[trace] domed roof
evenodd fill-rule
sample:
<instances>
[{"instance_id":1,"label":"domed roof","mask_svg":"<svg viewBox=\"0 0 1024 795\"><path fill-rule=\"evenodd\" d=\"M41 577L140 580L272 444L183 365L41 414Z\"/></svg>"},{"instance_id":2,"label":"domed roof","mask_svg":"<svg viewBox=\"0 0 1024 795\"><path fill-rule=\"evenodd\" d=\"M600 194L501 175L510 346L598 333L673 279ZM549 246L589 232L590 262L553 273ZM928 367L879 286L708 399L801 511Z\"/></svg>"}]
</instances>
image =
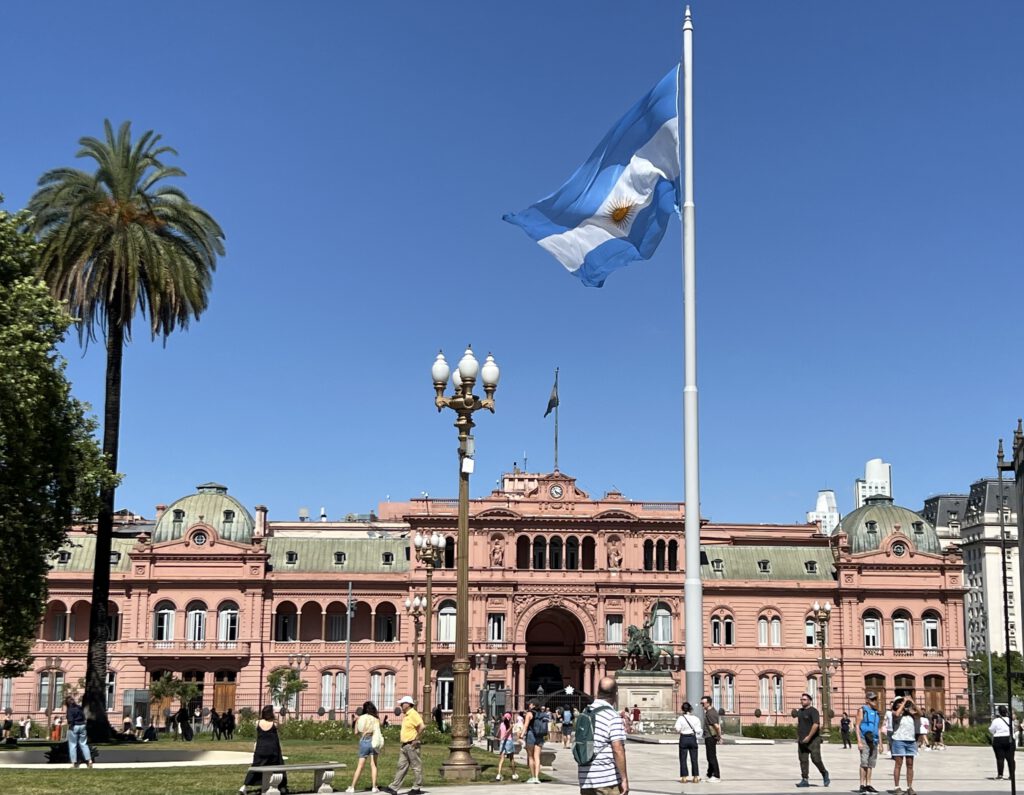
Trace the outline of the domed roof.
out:
<instances>
[{"instance_id":1,"label":"domed roof","mask_svg":"<svg viewBox=\"0 0 1024 795\"><path fill-rule=\"evenodd\" d=\"M205 483L196 487L197 492L181 498L168 507L157 522L153 532L152 541L157 543L178 539L192 526L198 523L209 525L215 529L220 538L241 543L251 543L255 523L250 513L238 500L228 495L227 487L216 483Z\"/></svg>"},{"instance_id":2,"label":"domed roof","mask_svg":"<svg viewBox=\"0 0 1024 795\"><path fill-rule=\"evenodd\" d=\"M879 550L885 539L899 532L906 536L917 550L934 554L942 554L938 536L932 525L918 514L906 508L894 505L892 498L884 495L874 495L867 498L864 505L842 518L840 524L842 531L847 534L851 552L855 554Z\"/></svg>"}]
</instances>

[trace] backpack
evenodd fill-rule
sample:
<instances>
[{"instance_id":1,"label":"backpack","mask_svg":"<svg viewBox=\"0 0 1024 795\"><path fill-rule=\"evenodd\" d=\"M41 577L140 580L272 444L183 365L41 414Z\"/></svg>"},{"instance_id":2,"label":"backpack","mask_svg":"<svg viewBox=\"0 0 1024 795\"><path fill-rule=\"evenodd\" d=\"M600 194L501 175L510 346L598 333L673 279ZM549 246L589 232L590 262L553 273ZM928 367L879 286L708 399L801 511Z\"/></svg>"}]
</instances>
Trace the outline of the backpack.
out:
<instances>
[{"instance_id":1,"label":"backpack","mask_svg":"<svg viewBox=\"0 0 1024 795\"><path fill-rule=\"evenodd\" d=\"M531 724L531 729L533 734L537 739L541 739L547 736L549 729L548 725L549 717L547 714L539 712L535 714Z\"/></svg>"},{"instance_id":2,"label":"backpack","mask_svg":"<svg viewBox=\"0 0 1024 795\"><path fill-rule=\"evenodd\" d=\"M576 720L573 750L573 757L578 765L587 765L591 764L596 754L594 737L595 715L602 710L611 710L611 707L603 705L597 708L589 707L579 712Z\"/></svg>"},{"instance_id":3,"label":"backpack","mask_svg":"<svg viewBox=\"0 0 1024 795\"><path fill-rule=\"evenodd\" d=\"M872 739L877 738L879 731L879 715L878 711L866 704L862 706L862 718L860 726L861 735L867 739L869 734L872 735Z\"/></svg>"},{"instance_id":4,"label":"backpack","mask_svg":"<svg viewBox=\"0 0 1024 795\"><path fill-rule=\"evenodd\" d=\"M568 724L572 723L573 718L573 714L571 709L565 708L563 712L562 719L563 723Z\"/></svg>"}]
</instances>

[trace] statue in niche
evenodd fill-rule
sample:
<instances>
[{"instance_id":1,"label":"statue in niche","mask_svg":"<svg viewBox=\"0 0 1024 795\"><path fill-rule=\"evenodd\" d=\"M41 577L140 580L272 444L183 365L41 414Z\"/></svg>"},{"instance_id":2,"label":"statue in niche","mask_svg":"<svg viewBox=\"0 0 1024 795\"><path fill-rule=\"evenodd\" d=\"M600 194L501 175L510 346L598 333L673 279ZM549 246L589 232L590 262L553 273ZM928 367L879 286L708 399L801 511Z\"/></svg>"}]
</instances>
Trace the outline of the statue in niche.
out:
<instances>
[{"instance_id":1,"label":"statue in niche","mask_svg":"<svg viewBox=\"0 0 1024 795\"><path fill-rule=\"evenodd\" d=\"M504 546L501 539L494 539L491 547L490 556L491 566L499 568L503 567L504 555Z\"/></svg>"},{"instance_id":2,"label":"statue in niche","mask_svg":"<svg viewBox=\"0 0 1024 795\"><path fill-rule=\"evenodd\" d=\"M617 570L621 568L623 561L623 557L619 541L616 539L610 542L607 555L608 555L608 568L610 569Z\"/></svg>"}]
</instances>

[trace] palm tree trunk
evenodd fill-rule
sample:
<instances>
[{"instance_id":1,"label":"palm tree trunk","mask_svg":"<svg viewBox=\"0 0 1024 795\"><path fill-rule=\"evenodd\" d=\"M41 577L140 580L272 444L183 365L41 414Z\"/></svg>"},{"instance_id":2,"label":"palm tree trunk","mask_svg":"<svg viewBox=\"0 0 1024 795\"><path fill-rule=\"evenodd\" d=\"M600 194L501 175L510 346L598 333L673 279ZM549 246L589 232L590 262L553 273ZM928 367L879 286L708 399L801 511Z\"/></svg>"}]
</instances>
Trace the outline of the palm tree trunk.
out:
<instances>
[{"instance_id":1,"label":"palm tree trunk","mask_svg":"<svg viewBox=\"0 0 1024 795\"><path fill-rule=\"evenodd\" d=\"M101 508L98 515L87 668L83 703L88 717L88 733L91 741L107 741L112 731L107 716L106 695L108 623L108 607L110 584L110 557L112 544L115 489L112 485L100 493ZM103 452L112 473L117 473L124 331L114 312L108 312L106 343L106 366L103 438Z\"/></svg>"}]
</instances>

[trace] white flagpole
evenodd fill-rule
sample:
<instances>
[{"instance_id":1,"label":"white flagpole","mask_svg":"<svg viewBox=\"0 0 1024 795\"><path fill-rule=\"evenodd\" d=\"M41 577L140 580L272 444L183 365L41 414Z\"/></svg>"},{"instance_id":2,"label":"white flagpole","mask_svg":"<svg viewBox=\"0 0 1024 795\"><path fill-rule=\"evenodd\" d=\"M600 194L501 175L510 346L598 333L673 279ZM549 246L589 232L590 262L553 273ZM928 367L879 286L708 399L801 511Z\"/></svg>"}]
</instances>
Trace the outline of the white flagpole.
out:
<instances>
[{"instance_id":1,"label":"white flagpole","mask_svg":"<svg viewBox=\"0 0 1024 795\"><path fill-rule=\"evenodd\" d=\"M704 694L704 629L701 573L698 420L698 402L696 352L696 318L695 213L693 177L692 39L693 27L690 9L687 5L683 27L683 55L681 68L682 92L682 107L680 116L683 123L682 150L680 173L683 180L682 229L684 304L684 349L685 375L683 400L684 420L685 580L684 584L686 701L696 705Z\"/></svg>"}]
</instances>

